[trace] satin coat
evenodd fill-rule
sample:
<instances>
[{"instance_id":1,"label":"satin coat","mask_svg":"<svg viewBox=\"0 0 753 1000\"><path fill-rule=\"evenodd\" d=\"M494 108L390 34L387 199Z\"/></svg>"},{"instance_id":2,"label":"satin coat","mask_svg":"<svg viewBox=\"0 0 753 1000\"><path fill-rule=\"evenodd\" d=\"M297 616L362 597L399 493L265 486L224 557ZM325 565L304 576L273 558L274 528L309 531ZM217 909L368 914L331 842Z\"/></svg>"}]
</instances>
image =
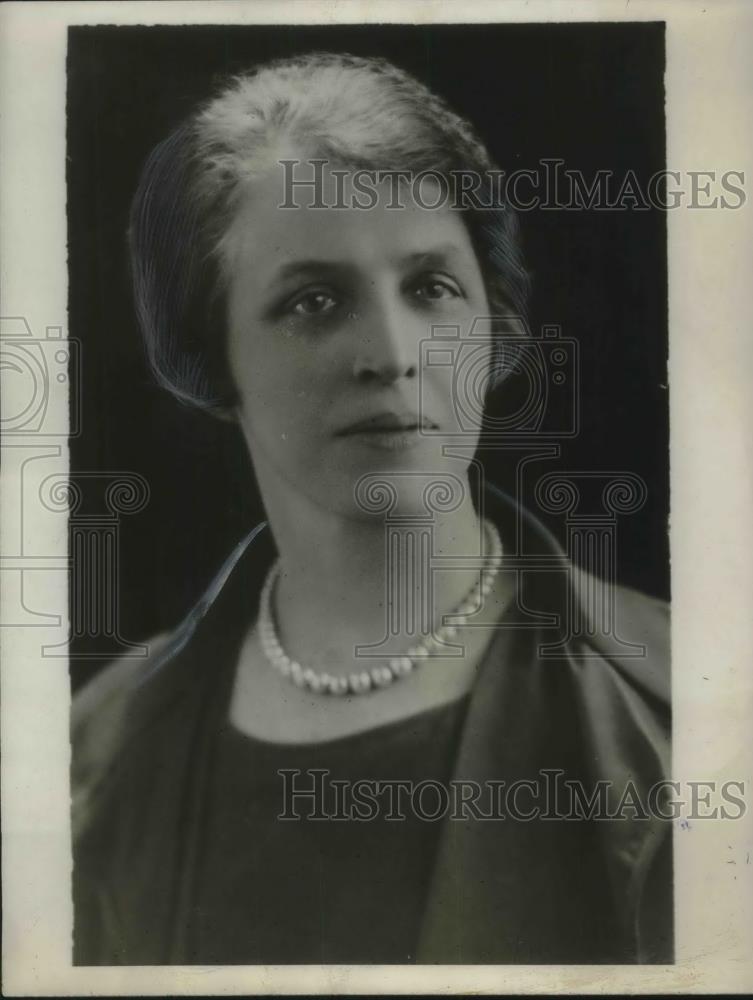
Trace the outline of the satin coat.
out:
<instances>
[{"instance_id":1,"label":"satin coat","mask_svg":"<svg viewBox=\"0 0 753 1000\"><path fill-rule=\"evenodd\" d=\"M673 961L672 823L646 809L653 790L670 775L669 618L664 604L622 587L603 588L588 574L574 569L547 530L498 490L486 488L483 513L499 526L508 555L521 566L517 606L502 618L484 658L472 692L452 778L484 782L541 781L542 771L563 772L556 780L578 781L589 798L602 783L611 818L483 819L473 815L443 820L437 857L421 927L418 963L669 963ZM274 550L269 528L262 523L239 544L196 606L175 632L152 643L150 658L117 660L78 693L72 706L75 964L182 964L190 961L186 943L200 842L198 837L218 719L211 707L232 682L240 647ZM522 813L532 804L524 789L518 800Z\"/></svg>"}]
</instances>

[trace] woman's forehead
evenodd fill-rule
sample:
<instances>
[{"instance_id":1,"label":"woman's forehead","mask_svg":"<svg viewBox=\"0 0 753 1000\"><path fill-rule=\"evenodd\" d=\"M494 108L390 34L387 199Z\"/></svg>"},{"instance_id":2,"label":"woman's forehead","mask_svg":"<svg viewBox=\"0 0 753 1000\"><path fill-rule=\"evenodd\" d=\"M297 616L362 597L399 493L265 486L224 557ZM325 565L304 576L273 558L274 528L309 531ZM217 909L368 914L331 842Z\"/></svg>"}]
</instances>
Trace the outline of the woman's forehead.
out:
<instances>
[{"instance_id":1,"label":"woman's forehead","mask_svg":"<svg viewBox=\"0 0 753 1000\"><path fill-rule=\"evenodd\" d=\"M413 195L409 181L405 181L398 202L393 196L393 181L386 179L379 182L376 203L367 208L358 207L349 199L347 186L352 184L355 172L328 166L317 171L323 182L319 187L311 171L300 176L310 177L317 186L301 187L302 199L294 204L284 201L283 166L279 165L262 177L249 182L237 202L235 213L220 246L227 265L241 267L246 274L250 265L269 274L299 261L340 262L367 266L371 263L401 263L424 256L469 257L475 262L475 254L460 212L443 205L432 207L428 198L420 203ZM426 185L436 182L426 177Z\"/></svg>"}]
</instances>

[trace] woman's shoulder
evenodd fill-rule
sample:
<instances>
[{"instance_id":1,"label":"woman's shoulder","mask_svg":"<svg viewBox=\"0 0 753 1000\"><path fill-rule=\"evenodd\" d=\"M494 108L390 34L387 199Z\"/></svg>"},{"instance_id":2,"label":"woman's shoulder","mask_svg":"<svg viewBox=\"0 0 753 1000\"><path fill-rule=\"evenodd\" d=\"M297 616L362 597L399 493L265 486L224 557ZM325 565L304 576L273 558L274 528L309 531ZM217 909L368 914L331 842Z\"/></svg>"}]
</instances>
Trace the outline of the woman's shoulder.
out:
<instances>
[{"instance_id":1,"label":"woman's shoulder","mask_svg":"<svg viewBox=\"0 0 753 1000\"><path fill-rule=\"evenodd\" d=\"M624 585L607 584L585 573L576 573L577 585L579 626L573 644L575 655L583 660L595 659L658 705L669 706L671 691L671 615L669 602Z\"/></svg>"},{"instance_id":2,"label":"woman's shoulder","mask_svg":"<svg viewBox=\"0 0 753 1000\"><path fill-rule=\"evenodd\" d=\"M122 656L108 664L74 694L71 707L71 782L74 835L85 826L90 804L117 756L126 735L129 710L134 698L168 646L171 638L171 633L162 633L146 641L147 652L146 656Z\"/></svg>"},{"instance_id":3,"label":"woman's shoulder","mask_svg":"<svg viewBox=\"0 0 753 1000\"><path fill-rule=\"evenodd\" d=\"M625 585L615 585L614 590L617 615L626 630L642 635L660 650L669 646L670 605L667 600L647 594Z\"/></svg>"}]
</instances>

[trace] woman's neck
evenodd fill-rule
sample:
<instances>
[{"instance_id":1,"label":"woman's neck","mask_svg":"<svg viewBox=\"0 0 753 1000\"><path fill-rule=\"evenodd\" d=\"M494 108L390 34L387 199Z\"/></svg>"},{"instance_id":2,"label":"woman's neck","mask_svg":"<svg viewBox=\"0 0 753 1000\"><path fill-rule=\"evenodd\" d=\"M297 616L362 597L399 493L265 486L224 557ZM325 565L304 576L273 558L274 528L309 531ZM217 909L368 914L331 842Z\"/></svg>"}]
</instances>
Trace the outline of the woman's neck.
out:
<instances>
[{"instance_id":1,"label":"woman's neck","mask_svg":"<svg viewBox=\"0 0 753 1000\"><path fill-rule=\"evenodd\" d=\"M274 609L281 641L287 653L305 665L339 674L376 665L379 657L399 656L441 621L441 617L457 607L479 577L472 560L482 552L482 530L467 483L464 498L452 513L389 519L373 516L350 516L321 508L306 497L286 489L266 488L264 499L280 559L280 574L274 594Z\"/></svg>"}]
</instances>

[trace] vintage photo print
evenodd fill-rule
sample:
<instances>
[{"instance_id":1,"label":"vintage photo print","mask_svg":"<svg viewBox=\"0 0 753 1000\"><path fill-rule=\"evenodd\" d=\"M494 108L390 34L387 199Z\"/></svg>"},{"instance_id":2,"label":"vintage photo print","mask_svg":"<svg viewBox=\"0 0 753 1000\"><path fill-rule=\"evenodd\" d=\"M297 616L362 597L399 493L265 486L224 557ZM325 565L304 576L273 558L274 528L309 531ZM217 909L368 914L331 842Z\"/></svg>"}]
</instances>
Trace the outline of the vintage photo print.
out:
<instances>
[{"instance_id":1,"label":"vintage photo print","mask_svg":"<svg viewBox=\"0 0 753 1000\"><path fill-rule=\"evenodd\" d=\"M750 491L743 297L750 254L750 76L745 87L743 5L645 4L633 10L585 3L576 17L553 5L416 5L326 12L316 4L43 5L50 22L11 3L5 10L3 251L2 362L3 384L3 803L4 961L9 995L246 992L613 992L743 991L750 982L750 690L743 651L751 584L746 560ZM48 54L47 76L33 81L18 51ZM689 54L719 75L699 81Z\"/></svg>"}]
</instances>

